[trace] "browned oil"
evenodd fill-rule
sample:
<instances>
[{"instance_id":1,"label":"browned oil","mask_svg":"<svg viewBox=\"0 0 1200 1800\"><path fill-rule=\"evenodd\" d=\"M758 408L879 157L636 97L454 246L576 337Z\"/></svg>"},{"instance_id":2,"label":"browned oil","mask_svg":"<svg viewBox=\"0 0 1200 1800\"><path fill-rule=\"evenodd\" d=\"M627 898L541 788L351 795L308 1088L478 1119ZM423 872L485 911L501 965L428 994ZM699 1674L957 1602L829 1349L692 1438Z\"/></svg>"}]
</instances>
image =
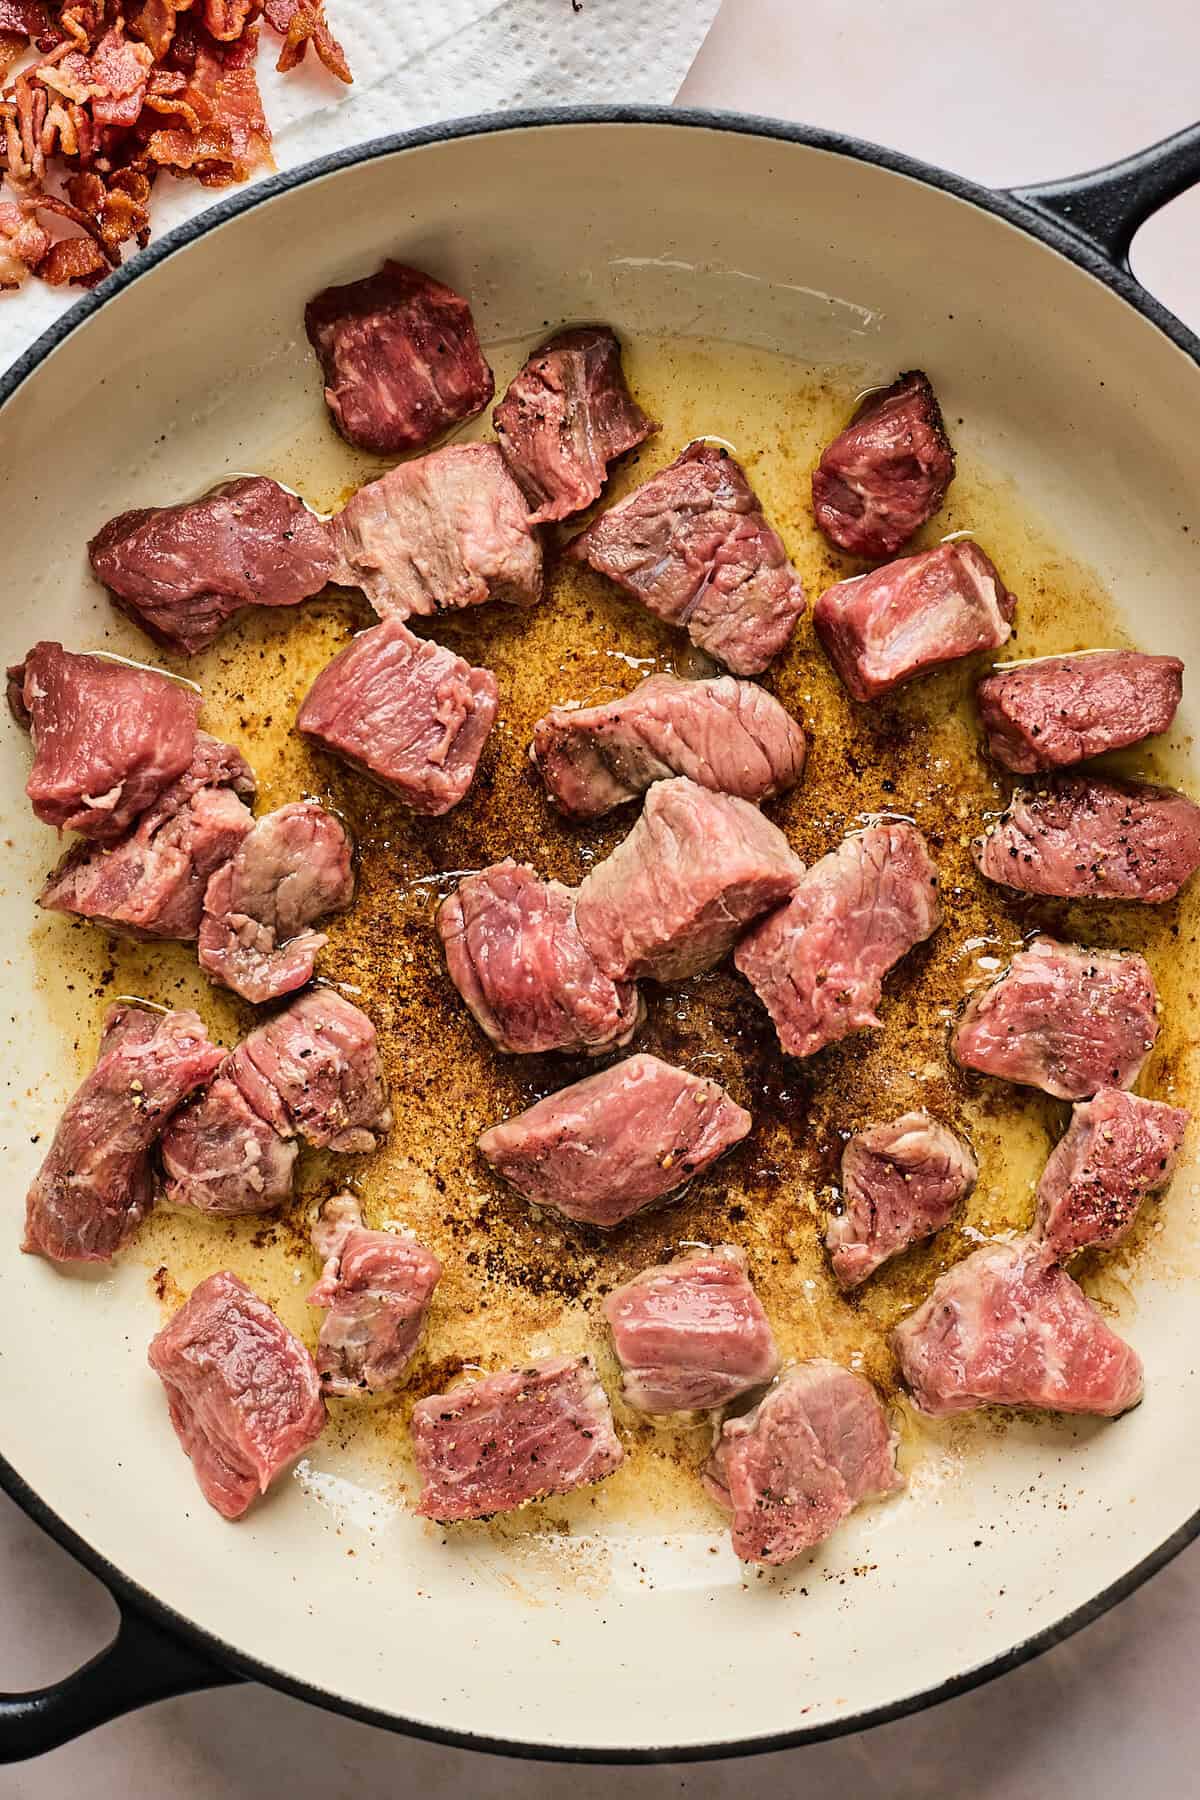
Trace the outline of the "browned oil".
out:
<instances>
[{"instance_id":1,"label":"browned oil","mask_svg":"<svg viewBox=\"0 0 1200 1800\"><path fill-rule=\"evenodd\" d=\"M134 1247L167 1310L212 1269L235 1268L312 1344L320 1319L304 1302L318 1269L307 1238L314 1202L343 1184L361 1195L369 1223L410 1226L446 1263L422 1357L407 1392L387 1403L333 1402L329 1435L385 1493L411 1490L405 1428L413 1401L472 1368L491 1369L551 1349L591 1349L612 1393L618 1384L597 1303L611 1286L692 1241L741 1243L786 1357L833 1354L897 1394L886 1334L943 1270L982 1239L1028 1224L1035 1181L1066 1110L1035 1094L957 1072L947 1054L948 1027L966 992L993 973L1032 930L1144 951L1160 984L1164 1027L1141 1088L1179 1102L1195 1091L1189 1020L1196 972L1197 900L1160 908L1075 906L1006 897L976 876L967 847L983 816L1003 805L1011 784L982 759L972 699L979 658L867 708L850 703L815 643L808 617L765 682L806 725L812 746L803 785L768 809L807 860L875 814L911 816L927 835L941 870L947 918L934 940L909 956L889 980L880 1031L855 1037L804 1063L784 1059L754 994L728 967L665 991L647 985L648 1018L637 1045L723 1082L755 1115L751 1139L679 1200L608 1235L537 1217L481 1165L473 1145L483 1128L594 1067L568 1058L504 1058L483 1041L447 979L432 922L456 876L510 854L573 883L630 828L631 810L582 829L561 823L547 806L526 754L534 720L553 703L610 699L682 657L685 641L592 574L551 555L546 601L529 615L496 606L433 622L431 633L498 675L503 708L470 796L445 820L417 821L371 783L300 742L291 725L310 680L369 615L347 596L250 616L186 672L203 683L205 726L240 746L259 773L261 809L307 794L334 805L352 825L360 856L357 906L332 926L318 972L366 1009L378 1026L397 1121L388 1146L372 1159L306 1157L299 1198L285 1216L221 1223L160 1208ZM696 435L719 436L736 450L813 597L859 565L827 547L810 518L809 473L821 447L844 421L862 378L853 370L815 372L778 355L699 341L644 340L627 350L632 387L663 428L615 476L612 498L644 479ZM958 1223L890 1265L847 1302L832 1282L821 1242L825 1209L836 1200L840 1147L856 1128L921 1105L970 1137L980 1158L981 1182ZM1015 657L1129 642L1095 573L1064 554L1006 486L965 455L946 505L919 542L966 530L980 539L1019 598ZM104 1005L118 992L197 1007L227 1044L251 1025L252 1010L207 988L188 948L121 944L83 924L45 917L34 928L44 994L86 1067ZM657 1431L617 1411L630 1454L622 1471L602 1488L478 1530L504 1533L714 1520L694 1481L706 1433ZM264 468L328 510L381 466L326 433L280 447ZM1128 1249L1085 1270L1093 1294L1115 1296L1154 1244L1154 1206ZM1120 759L1126 771L1178 782L1189 746L1169 740ZM522 345L492 352L499 385L519 366ZM928 1439L904 1408L907 1464ZM982 1426L956 1424L958 1446Z\"/></svg>"}]
</instances>

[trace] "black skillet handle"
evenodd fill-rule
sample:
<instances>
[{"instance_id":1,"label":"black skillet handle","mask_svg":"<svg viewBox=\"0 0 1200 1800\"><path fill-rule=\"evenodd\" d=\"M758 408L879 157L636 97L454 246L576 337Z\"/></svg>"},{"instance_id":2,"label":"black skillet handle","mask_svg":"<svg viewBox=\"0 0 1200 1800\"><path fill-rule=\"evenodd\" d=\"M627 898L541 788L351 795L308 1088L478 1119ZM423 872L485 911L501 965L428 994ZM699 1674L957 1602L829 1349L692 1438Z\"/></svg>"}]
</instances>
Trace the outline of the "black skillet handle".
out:
<instances>
[{"instance_id":1,"label":"black skillet handle","mask_svg":"<svg viewBox=\"0 0 1200 1800\"><path fill-rule=\"evenodd\" d=\"M160 1699L241 1680L237 1674L210 1661L133 1610L122 1606L119 1628L112 1642L88 1663L52 1686L17 1694L0 1694L0 1763L16 1762L38 1756L130 1711Z\"/></svg>"},{"instance_id":2,"label":"black skillet handle","mask_svg":"<svg viewBox=\"0 0 1200 1800\"><path fill-rule=\"evenodd\" d=\"M1011 190L1012 197L1063 225L1123 271L1129 272L1129 250L1135 233L1145 221L1168 202L1200 182L1200 124L1192 125L1134 155L1096 170L1063 180Z\"/></svg>"}]
</instances>

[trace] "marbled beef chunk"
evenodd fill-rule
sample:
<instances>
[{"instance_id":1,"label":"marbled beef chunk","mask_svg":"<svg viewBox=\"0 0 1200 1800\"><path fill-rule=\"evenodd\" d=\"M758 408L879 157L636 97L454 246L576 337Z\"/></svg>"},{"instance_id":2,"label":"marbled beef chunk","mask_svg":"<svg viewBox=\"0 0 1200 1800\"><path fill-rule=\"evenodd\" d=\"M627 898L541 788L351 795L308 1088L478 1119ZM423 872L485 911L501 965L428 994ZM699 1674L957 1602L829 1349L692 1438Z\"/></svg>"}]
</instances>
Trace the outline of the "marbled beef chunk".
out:
<instances>
[{"instance_id":1,"label":"marbled beef chunk","mask_svg":"<svg viewBox=\"0 0 1200 1800\"><path fill-rule=\"evenodd\" d=\"M325 1423L325 1409L313 1360L305 1346L288 1331L272 1310L235 1275L224 1270L205 1279L149 1346L148 1361L166 1390L171 1421L207 1501L228 1520L241 1516L294 1459L318 1439Z\"/></svg>"},{"instance_id":2,"label":"marbled beef chunk","mask_svg":"<svg viewBox=\"0 0 1200 1800\"><path fill-rule=\"evenodd\" d=\"M174 1111L214 1073L223 1053L210 1042L199 1016L192 1011L164 1012L117 1004L106 1015L97 1062L64 1111L47 1154L27 1196L24 1248L58 1262L108 1261L122 1248L153 1203L153 1180L149 1153Z\"/></svg>"},{"instance_id":3,"label":"marbled beef chunk","mask_svg":"<svg viewBox=\"0 0 1200 1800\"><path fill-rule=\"evenodd\" d=\"M620 346L615 334L607 327L586 327L559 332L535 351L512 382L493 416L500 449L531 504L534 525L563 519L587 507L600 496L611 462L642 442L657 429L631 398L622 370Z\"/></svg>"},{"instance_id":4,"label":"marbled beef chunk","mask_svg":"<svg viewBox=\"0 0 1200 1800\"><path fill-rule=\"evenodd\" d=\"M969 1146L925 1112L910 1112L889 1123L876 1124L854 1134L844 1148L841 1166L841 1212L830 1218L825 1239L835 1274L844 1291L856 1287L887 1260L945 1227L975 1186L979 1167Z\"/></svg>"},{"instance_id":5,"label":"marbled beef chunk","mask_svg":"<svg viewBox=\"0 0 1200 1800\"><path fill-rule=\"evenodd\" d=\"M332 989L317 987L308 990L252 1032L231 1054L227 1070L259 1117L272 1124L281 1136L299 1135L315 1147L362 1155L378 1148L393 1124L374 1026L366 1014Z\"/></svg>"},{"instance_id":6,"label":"marbled beef chunk","mask_svg":"<svg viewBox=\"0 0 1200 1800\"><path fill-rule=\"evenodd\" d=\"M481 350L468 302L453 290L419 269L388 259L373 276L321 291L305 307L305 331L321 363L327 403L338 431L353 445L384 455L424 448L449 430L480 412L494 396L494 378Z\"/></svg>"},{"instance_id":7,"label":"marbled beef chunk","mask_svg":"<svg viewBox=\"0 0 1200 1800\"><path fill-rule=\"evenodd\" d=\"M413 1445L423 1485L416 1512L444 1522L483 1518L598 1481L613 1472L624 1459L609 1403L589 1356L553 1358L494 1374L419 1401L412 1414Z\"/></svg>"},{"instance_id":8,"label":"marbled beef chunk","mask_svg":"<svg viewBox=\"0 0 1200 1800\"><path fill-rule=\"evenodd\" d=\"M309 1304L326 1309L320 1332L316 1360L323 1391L341 1396L392 1390L404 1381L419 1346L430 1300L443 1271L439 1259L412 1237L364 1228L358 1202L346 1192L325 1202L312 1235L314 1246L325 1266L320 1280L308 1296Z\"/></svg>"},{"instance_id":9,"label":"marbled beef chunk","mask_svg":"<svg viewBox=\"0 0 1200 1800\"><path fill-rule=\"evenodd\" d=\"M1121 649L1047 657L997 670L978 685L978 703L990 757L1015 772L1028 774L1065 767L1135 743L1169 728L1182 696L1183 663L1175 657L1147 655Z\"/></svg>"},{"instance_id":10,"label":"marbled beef chunk","mask_svg":"<svg viewBox=\"0 0 1200 1800\"><path fill-rule=\"evenodd\" d=\"M906 372L887 388L867 395L847 426L824 451L812 480L813 509L818 526L836 545L856 555L874 559L892 556L939 508L955 472L955 458L932 385L921 370Z\"/></svg>"},{"instance_id":11,"label":"marbled beef chunk","mask_svg":"<svg viewBox=\"0 0 1200 1800\"><path fill-rule=\"evenodd\" d=\"M631 1408L650 1415L689 1414L715 1410L772 1380L780 1362L769 1323L748 1278L746 1256L738 1247L726 1245L692 1252L660 1266L649 1268L609 1293L602 1304L622 1373L622 1394Z\"/></svg>"},{"instance_id":12,"label":"marbled beef chunk","mask_svg":"<svg viewBox=\"0 0 1200 1800\"><path fill-rule=\"evenodd\" d=\"M1200 865L1200 807L1180 793L1166 788L1080 776L1059 778L1016 792L1006 812L972 844L973 859L986 879L1019 891L1074 899L1134 901L1157 905L1173 898Z\"/></svg>"},{"instance_id":13,"label":"marbled beef chunk","mask_svg":"<svg viewBox=\"0 0 1200 1800\"><path fill-rule=\"evenodd\" d=\"M167 676L115 658L67 652L60 643L44 641L35 645L20 664L8 670L9 704L18 723L31 732L35 759L25 788L37 817L53 827L73 830L93 841L115 841L188 769L194 754L200 698L198 691Z\"/></svg>"},{"instance_id":14,"label":"marbled beef chunk","mask_svg":"<svg viewBox=\"0 0 1200 1800\"><path fill-rule=\"evenodd\" d=\"M1143 1200L1169 1185L1190 1115L1186 1110L1136 1096L1117 1088L1103 1088L1089 1101L1075 1107L1068 1130L1048 1160L1038 1186L1035 1232L1061 1262L1087 1247L1113 1248L1127 1238Z\"/></svg>"},{"instance_id":15,"label":"marbled beef chunk","mask_svg":"<svg viewBox=\"0 0 1200 1800\"><path fill-rule=\"evenodd\" d=\"M164 1198L170 1203L221 1216L273 1211L290 1199L299 1146L294 1138L283 1136L271 1123L259 1117L229 1073L228 1059L209 1086L174 1115L160 1140L160 1156L165 1177Z\"/></svg>"}]
</instances>

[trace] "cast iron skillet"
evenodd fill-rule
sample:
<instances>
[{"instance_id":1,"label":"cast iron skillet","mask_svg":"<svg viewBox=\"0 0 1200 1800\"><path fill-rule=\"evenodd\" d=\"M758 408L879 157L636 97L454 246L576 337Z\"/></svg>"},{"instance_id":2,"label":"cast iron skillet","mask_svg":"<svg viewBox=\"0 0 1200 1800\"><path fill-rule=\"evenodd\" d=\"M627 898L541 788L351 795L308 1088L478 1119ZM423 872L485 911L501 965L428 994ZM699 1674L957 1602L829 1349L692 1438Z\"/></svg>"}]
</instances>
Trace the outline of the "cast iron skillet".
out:
<instances>
[{"instance_id":1,"label":"cast iron skillet","mask_svg":"<svg viewBox=\"0 0 1200 1800\"><path fill-rule=\"evenodd\" d=\"M549 109L476 118L382 138L265 180L165 236L80 301L9 369L0 382L2 404L82 322L155 264L235 215L270 202L276 195L340 169L417 146L504 129L560 124L674 124L784 140L883 167L974 204L1040 240L1103 282L1200 365L1200 340L1141 287L1129 267L1129 247L1138 228L1160 208L1200 180L1200 123L1114 165L1068 179L1009 191L993 191L886 149L803 126L716 112L628 107ZM945 1700L1025 1662L1099 1617L1164 1565L1200 1533L1200 1510L1130 1572L1053 1626L1031 1636L1000 1657L919 1695L830 1723L735 1743L675 1750L577 1751L537 1747L409 1723L390 1714L378 1714L278 1674L201 1631L122 1574L63 1523L1 1457L0 1483L25 1511L106 1584L120 1608L120 1626L109 1647L58 1684L26 1693L0 1695L0 1761L16 1761L42 1753L150 1701L247 1679L264 1680L305 1699L393 1729L464 1747L564 1761L626 1762L703 1759L776 1750L863 1729Z\"/></svg>"}]
</instances>

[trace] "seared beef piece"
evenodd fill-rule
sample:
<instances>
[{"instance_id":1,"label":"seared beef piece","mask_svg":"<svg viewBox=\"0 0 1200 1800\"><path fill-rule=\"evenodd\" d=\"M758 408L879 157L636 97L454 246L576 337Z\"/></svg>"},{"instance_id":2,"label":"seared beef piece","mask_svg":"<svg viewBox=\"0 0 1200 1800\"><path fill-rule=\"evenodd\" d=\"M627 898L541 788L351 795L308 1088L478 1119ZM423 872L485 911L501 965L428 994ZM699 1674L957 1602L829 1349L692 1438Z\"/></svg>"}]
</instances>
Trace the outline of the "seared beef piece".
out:
<instances>
[{"instance_id":1,"label":"seared beef piece","mask_svg":"<svg viewBox=\"0 0 1200 1800\"><path fill-rule=\"evenodd\" d=\"M316 594L334 577L334 558L328 526L295 495L264 476L248 476L221 483L199 499L171 506L133 509L110 520L88 544L93 573L110 591L116 605L164 649L192 655L208 646L237 612L247 605L292 606Z\"/></svg>"},{"instance_id":2,"label":"seared beef piece","mask_svg":"<svg viewBox=\"0 0 1200 1800\"><path fill-rule=\"evenodd\" d=\"M853 1135L844 1148L841 1167L842 1212L830 1218L825 1239L834 1271L843 1290L855 1288L887 1260L943 1228L975 1186L979 1168L969 1145L924 1112L909 1112L889 1123L875 1125Z\"/></svg>"},{"instance_id":3,"label":"seared beef piece","mask_svg":"<svg viewBox=\"0 0 1200 1800\"><path fill-rule=\"evenodd\" d=\"M316 744L351 763L397 796L416 813L441 816L463 799L475 776L478 762L498 709L498 687L490 670L472 667L446 647L415 637L399 619L390 619L356 636L318 676L297 714L297 729Z\"/></svg>"},{"instance_id":4,"label":"seared beef piece","mask_svg":"<svg viewBox=\"0 0 1200 1800\"><path fill-rule=\"evenodd\" d=\"M321 291L305 307L305 330L322 366L326 399L339 432L352 444L383 455L423 448L454 427L479 413L493 397L494 379L481 350L468 303L453 290L420 270L389 259L370 277Z\"/></svg>"},{"instance_id":5,"label":"seared beef piece","mask_svg":"<svg viewBox=\"0 0 1200 1800\"><path fill-rule=\"evenodd\" d=\"M243 798L254 796L254 777L238 751L200 731L190 768L142 815L136 826L112 847L81 844L69 851L49 876L37 900L41 907L91 918L115 933L134 938L193 940L198 936L207 884L216 870L233 856L255 822Z\"/></svg>"},{"instance_id":6,"label":"seared beef piece","mask_svg":"<svg viewBox=\"0 0 1200 1800\"><path fill-rule=\"evenodd\" d=\"M609 1403L588 1356L550 1358L464 1384L447 1394L435 1394L418 1402L412 1414L412 1434L417 1466L423 1485L416 1512L444 1522L483 1518L597 1481L612 1473L624 1459Z\"/></svg>"},{"instance_id":7,"label":"seared beef piece","mask_svg":"<svg viewBox=\"0 0 1200 1800\"><path fill-rule=\"evenodd\" d=\"M973 859L986 879L1023 892L1079 899L1137 901L1155 905L1172 899L1200 864L1200 807L1180 793L1165 788L1079 776L1059 778L1033 788L1017 791L1004 814L972 844Z\"/></svg>"},{"instance_id":8,"label":"seared beef piece","mask_svg":"<svg viewBox=\"0 0 1200 1800\"><path fill-rule=\"evenodd\" d=\"M323 1390L340 1396L393 1389L406 1377L422 1336L428 1304L443 1271L439 1259L413 1238L364 1228L357 1200L345 1192L325 1202L312 1241L324 1263L323 1276L308 1296L311 1305L328 1309L321 1326L316 1359Z\"/></svg>"},{"instance_id":9,"label":"seared beef piece","mask_svg":"<svg viewBox=\"0 0 1200 1800\"><path fill-rule=\"evenodd\" d=\"M824 451L812 479L813 510L818 526L838 547L865 558L892 556L939 508L955 472L955 459L932 386L923 371L911 371L901 375L892 385L865 398L848 425Z\"/></svg>"},{"instance_id":10,"label":"seared beef piece","mask_svg":"<svg viewBox=\"0 0 1200 1800\"><path fill-rule=\"evenodd\" d=\"M477 1146L494 1171L534 1204L554 1210L568 1218L608 1229L680 1189L743 1139L753 1120L716 1082L690 1074L647 1054L637 1054L539 1101L524 1112L482 1133Z\"/></svg>"},{"instance_id":11,"label":"seared beef piece","mask_svg":"<svg viewBox=\"0 0 1200 1800\"><path fill-rule=\"evenodd\" d=\"M480 1027L499 1049L515 1055L551 1051L606 1053L629 1042L643 1016L635 985L609 980L583 942L576 923L575 894L560 883L542 880L529 867L507 860L466 878L440 908L436 919L450 977Z\"/></svg>"},{"instance_id":12,"label":"seared beef piece","mask_svg":"<svg viewBox=\"0 0 1200 1800\"><path fill-rule=\"evenodd\" d=\"M8 673L10 706L18 723L31 732L35 756L26 789L36 816L53 827L75 830L90 840L109 842L118 837L190 767L197 736L199 693L162 674L116 659L68 652L56 642L40 642Z\"/></svg>"},{"instance_id":13,"label":"seared beef piece","mask_svg":"<svg viewBox=\"0 0 1200 1800\"><path fill-rule=\"evenodd\" d=\"M533 509L532 524L558 521L585 508L598 498L607 479L609 464L658 430L631 398L622 370L620 345L614 333L606 327L586 327L559 332L535 351L511 384L492 417L501 450Z\"/></svg>"},{"instance_id":14,"label":"seared beef piece","mask_svg":"<svg viewBox=\"0 0 1200 1800\"><path fill-rule=\"evenodd\" d=\"M924 1304L893 1331L892 1344L916 1406L934 1417L991 1405L1040 1407L1062 1412L1118 1416L1142 1397L1142 1366L1136 1352L1112 1331L1048 1247L1027 1238L1011 1242L991 1242L961 1261L938 1280Z\"/></svg>"},{"instance_id":15,"label":"seared beef piece","mask_svg":"<svg viewBox=\"0 0 1200 1800\"><path fill-rule=\"evenodd\" d=\"M652 784L641 816L623 842L587 875L578 892L577 917L580 934L602 969L617 982L647 977L663 982L683 979L716 966L749 922L791 894L804 870L781 831L746 801L710 791L683 777Z\"/></svg>"},{"instance_id":16,"label":"seared beef piece","mask_svg":"<svg viewBox=\"0 0 1200 1800\"><path fill-rule=\"evenodd\" d=\"M858 701L869 701L914 678L972 653L1000 648L1009 638L1016 599L1005 587L993 564L976 544L968 540L943 544L838 583L824 592L814 606L813 623L825 651L848 692Z\"/></svg>"},{"instance_id":17,"label":"seared beef piece","mask_svg":"<svg viewBox=\"0 0 1200 1800\"><path fill-rule=\"evenodd\" d=\"M165 1175L164 1199L221 1217L274 1210L291 1197L293 1177L300 1146L257 1115L230 1074L228 1060L205 1091L175 1113L161 1139L160 1155Z\"/></svg>"},{"instance_id":18,"label":"seared beef piece","mask_svg":"<svg viewBox=\"0 0 1200 1800\"><path fill-rule=\"evenodd\" d=\"M773 1019L784 1052L806 1057L851 1033L880 1025L877 1015L885 975L912 948L935 932L942 920L937 874L922 833L907 822L878 825L853 835L807 870L789 901L744 935L735 955L736 966L751 983Z\"/></svg>"},{"instance_id":19,"label":"seared beef piece","mask_svg":"<svg viewBox=\"0 0 1200 1800\"><path fill-rule=\"evenodd\" d=\"M771 1328L746 1273L746 1256L741 1249L727 1245L694 1252L643 1272L610 1293L602 1303L621 1368L623 1397L633 1409L652 1415L704 1412L723 1407L743 1394L772 1381L780 1363Z\"/></svg>"},{"instance_id":20,"label":"seared beef piece","mask_svg":"<svg viewBox=\"0 0 1200 1800\"><path fill-rule=\"evenodd\" d=\"M1127 1237L1143 1199L1164 1189L1170 1181L1190 1115L1186 1110L1133 1095L1118 1088L1101 1088L1092 1100L1076 1106L1068 1130L1049 1158L1038 1186L1035 1232L1061 1262L1085 1247L1116 1247Z\"/></svg>"},{"instance_id":21,"label":"seared beef piece","mask_svg":"<svg viewBox=\"0 0 1200 1800\"><path fill-rule=\"evenodd\" d=\"M58 1262L107 1261L126 1243L154 1201L149 1152L174 1110L214 1072L223 1053L210 1042L199 1016L192 1011L162 1012L117 1004L106 1015L97 1062L64 1111L47 1154L27 1196L24 1248Z\"/></svg>"},{"instance_id":22,"label":"seared beef piece","mask_svg":"<svg viewBox=\"0 0 1200 1800\"><path fill-rule=\"evenodd\" d=\"M1168 729L1181 699L1183 664L1178 658L1115 650L1051 657L1000 669L980 683L977 696L989 754L1006 767L1022 774L1061 768L1137 742Z\"/></svg>"},{"instance_id":23,"label":"seared beef piece","mask_svg":"<svg viewBox=\"0 0 1200 1800\"><path fill-rule=\"evenodd\" d=\"M1155 1041L1158 1032L1157 995L1152 973L1141 955L1081 948L1041 936L1015 955L1008 969L971 996L954 1033L953 1052L960 1065L999 1078L1040 1088L1060 1100L1079 1100L1106 1086L1132 1087Z\"/></svg>"},{"instance_id":24,"label":"seared beef piece","mask_svg":"<svg viewBox=\"0 0 1200 1800\"><path fill-rule=\"evenodd\" d=\"M293 991L311 980L316 953L328 939L310 928L319 919L352 904L354 884L350 841L338 818L314 801L293 802L257 820L233 857L209 878L198 940L199 964L214 980L252 1003L261 1003Z\"/></svg>"},{"instance_id":25,"label":"seared beef piece","mask_svg":"<svg viewBox=\"0 0 1200 1800\"><path fill-rule=\"evenodd\" d=\"M453 445L401 465L360 489L329 525L337 563L333 579L362 589L378 615L400 619L475 606L493 599L524 607L541 599L543 575L541 543L531 528L525 500L494 443Z\"/></svg>"},{"instance_id":26,"label":"seared beef piece","mask_svg":"<svg viewBox=\"0 0 1200 1800\"><path fill-rule=\"evenodd\" d=\"M831 1361L819 1359L790 1368L752 1411L725 1422L703 1476L709 1495L732 1516L732 1546L741 1560L764 1565L784 1564L824 1540L861 1501L888 1495L904 1485L895 1463L897 1440L874 1388L865 1378Z\"/></svg>"},{"instance_id":27,"label":"seared beef piece","mask_svg":"<svg viewBox=\"0 0 1200 1800\"><path fill-rule=\"evenodd\" d=\"M367 1015L332 989L316 988L307 991L251 1033L231 1054L227 1070L259 1117L274 1126L281 1136L299 1135L315 1147L346 1153L367 1153L376 1150L393 1123L373 1025Z\"/></svg>"},{"instance_id":28,"label":"seared beef piece","mask_svg":"<svg viewBox=\"0 0 1200 1800\"><path fill-rule=\"evenodd\" d=\"M148 1361L166 1389L171 1421L207 1501L227 1519L238 1518L296 1457L317 1440L325 1424L325 1409L312 1356L269 1307L235 1275L224 1270L205 1279L149 1346Z\"/></svg>"},{"instance_id":29,"label":"seared beef piece","mask_svg":"<svg viewBox=\"0 0 1200 1800\"><path fill-rule=\"evenodd\" d=\"M688 446L676 461L605 513L572 542L569 553L612 579L667 623L685 626L692 641L736 674L759 674L786 645L806 604L803 587L739 464L723 449L699 441Z\"/></svg>"},{"instance_id":30,"label":"seared beef piece","mask_svg":"<svg viewBox=\"0 0 1200 1800\"><path fill-rule=\"evenodd\" d=\"M756 803L794 786L803 772L807 746L803 729L774 698L757 685L728 678L692 682L658 674L619 699L588 708L555 707L535 724L531 754L553 801L568 817L592 819L635 797L658 780L682 774L704 787Z\"/></svg>"}]
</instances>

